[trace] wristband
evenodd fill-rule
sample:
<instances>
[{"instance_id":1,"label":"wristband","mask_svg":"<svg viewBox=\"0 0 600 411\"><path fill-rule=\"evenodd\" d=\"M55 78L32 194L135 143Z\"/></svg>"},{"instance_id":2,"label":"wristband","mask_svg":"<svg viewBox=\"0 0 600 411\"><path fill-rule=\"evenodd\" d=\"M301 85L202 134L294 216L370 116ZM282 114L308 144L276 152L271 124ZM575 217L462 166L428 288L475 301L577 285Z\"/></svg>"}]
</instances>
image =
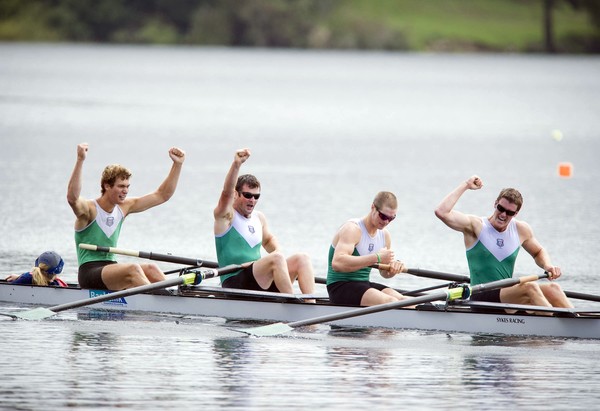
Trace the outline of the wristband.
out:
<instances>
[{"instance_id":1,"label":"wristband","mask_svg":"<svg viewBox=\"0 0 600 411\"><path fill-rule=\"evenodd\" d=\"M377 262L378 264L381 263L381 259L379 254L377 253L376 252Z\"/></svg>"}]
</instances>

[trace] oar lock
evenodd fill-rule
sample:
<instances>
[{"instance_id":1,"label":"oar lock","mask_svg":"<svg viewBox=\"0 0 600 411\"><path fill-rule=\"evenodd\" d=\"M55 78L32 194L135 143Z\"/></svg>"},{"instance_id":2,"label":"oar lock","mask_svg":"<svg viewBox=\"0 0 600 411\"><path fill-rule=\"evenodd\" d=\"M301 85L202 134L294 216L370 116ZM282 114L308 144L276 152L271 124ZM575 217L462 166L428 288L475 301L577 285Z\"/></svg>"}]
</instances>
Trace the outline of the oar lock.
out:
<instances>
[{"instance_id":1,"label":"oar lock","mask_svg":"<svg viewBox=\"0 0 600 411\"><path fill-rule=\"evenodd\" d=\"M449 291L450 290L454 290L452 294L454 298L451 299L459 299L466 300L470 298L471 294L471 288L468 284L462 283L453 283L448 286ZM458 294L458 289L462 289L461 294Z\"/></svg>"},{"instance_id":2,"label":"oar lock","mask_svg":"<svg viewBox=\"0 0 600 411\"><path fill-rule=\"evenodd\" d=\"M183 268L179 271L179 276L191 274L195 275L193 282L182 284L184 286L198 285L205 279L211 278L219 275L218 269L208 268L191 267L187 267Z\"/></svg>"}]
</instances>

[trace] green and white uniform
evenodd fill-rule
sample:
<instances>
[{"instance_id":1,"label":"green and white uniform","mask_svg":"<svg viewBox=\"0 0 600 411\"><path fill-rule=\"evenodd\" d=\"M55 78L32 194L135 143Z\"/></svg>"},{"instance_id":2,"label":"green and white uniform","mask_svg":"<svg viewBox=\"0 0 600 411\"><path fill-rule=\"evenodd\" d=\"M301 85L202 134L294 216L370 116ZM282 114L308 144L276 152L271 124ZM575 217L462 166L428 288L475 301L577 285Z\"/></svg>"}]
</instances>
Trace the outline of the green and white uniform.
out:
<instances>
[{"instance_id":1,"label":"green and white uniform","mask_svg":"<svg viewBox=\"0 0 600 411\"><path fill-rule=\"evenodd\" d=\"M96 211L96 218L89 225L82 229L75 231L75 240L77 251L78 262L79 266L85 263L96 261L116 261L116 257L113 253L101 252L82 249L79 246L80 243L92 244L109 247L116 247L122 225L125 217L118 205L115 205L114 209L109 213L103 210L94 199Z\"/></svg>"},{"instance_id":2,"label":"green and white uniform","mask_svg":"<svg viewBox=\"0 0 600 411\"><path fill-rule=\"evenodd\" d=\"M482 217L483 227L478 237L477 241L473 246L466 250L466 254L470 272L470 281L471 285L475 285L488 282L512 277L517 256L521 245L518 231L516 221L512 220L505 231L501 232L497 231L491 224L487 218Z\"/></svg>"},{"instance_id":3,"label":"green and white uniform","mask_svg":"<svg viewBox=\"0 0 600 411\"><path fill-rule=\"evenodd\" d=\"M240 264L251 261L255 261L261 258L261 250L263 233L261 220L256 213L252 214L249 218L246 218L234 210L233 220L231 226L222 234L215 236L216 249L218 262L221 267L232 264ZM240 271L220 276L221 284L228 278L237 275Z\"/></svg>"},{"instance_id":4,"label":"green and white uniform","mask_svg":"<svg viewBox=\"0 0 600 411\"><path fill-rule=\"evenodd\" d=\"M385 234L383 230L378 230L373 237L370 236L366 228L362 219L351 219L350 222L357 224L361 230L361 236L360 240L354 249L352 255L356 256L360 256L372 254L385 247ZM329 251L328 262L327 285L342 281L369 281L371 269L370 267L365 267L353 272L346 272L342 273L335 271L332 267L332 261L335 249L333 245L331 245Z\"/></svg>"}]
</instances>

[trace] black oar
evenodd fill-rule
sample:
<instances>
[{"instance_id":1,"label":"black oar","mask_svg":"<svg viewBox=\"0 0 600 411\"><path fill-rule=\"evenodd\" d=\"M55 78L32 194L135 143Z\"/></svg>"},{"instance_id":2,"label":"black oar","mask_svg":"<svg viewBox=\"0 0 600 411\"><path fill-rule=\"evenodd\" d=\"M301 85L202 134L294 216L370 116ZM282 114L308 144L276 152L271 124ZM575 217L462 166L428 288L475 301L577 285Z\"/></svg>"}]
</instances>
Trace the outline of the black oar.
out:
<instances>
[{"instance_id":1,"label":"black oar","mask_svg":"<svg viewBox=\"0 0 600 411\"><path fill-rule=\"evenodd\" d=\"M470 283L470 277L466 275L455 274L442 272L423 269L417 268L408 268L406 272L409 274L421 277L423 277L444 280L462 283Z\"/></svg>"},{"instance_id":2,"label":"black oar","mask_svg":"<svg viewBox=\"0 0 600 411\"><path fill-rule=\"evenodd\" d=\"M298 327L328 322L390 310L440 300L446 300L450 301L463 298L467 298L471 295L485 291L513 286L518 284L536 280L548 277L548 272L542 274L516 278L510 278L472 286L464 285L438 292L390 303L355 309L347 311L289 323L276 323L265 326L243 329L238 330L251 335L260 336L269 336L281 334L292 330Z\"/></svg>"},{"instance_id":3,"label":"black oar","mask_svg":"<svg viewBox=\"0 0 600 411\"><path fill-rule=\"evenodd\" d=\"M408 268L403 272L417 276L450 281L462 283L467 283L470 281L470 277L466 275L455 274L442 272L423 269L417 268ZM370 266L372 268L377 268L388 271L390 265L382 264L375 264ZM326 278L321 278L317 277L315 279L315 283L326 284Z\"/></svg>"},{"instance_id":4,"label":"black oar","mask_svg":"<svg viewBox=\"0 0 600 411\"><path fill-rule=\"evenodd\" d=\"M200 259L176 256L168 254L161 254L152 252L148 252L107 247L90 244L85 244L83 243L78 246L83 249L102 252L118 254L154 260L174 263L192 266L198 266L212 268L218 268L219 266L217 262L205 261Z\"/></svg>"},{"instance_id":5,"label":"black oar","mask_svg":"<svg viewBox=\"0 0 600 411\"><path fill-rule=\"evenodd\" d=\"M465 283L470 282L470 277L465 275L455 274L448 273L421 269L415 268L409 268L407 272L414 275L419 276L438 279L458 282ZM565 295L569 298L592 301L600 302L600 295L596 295L577 292L569 291L564 291Z\"/></svg>"},{"instance_id":6,"label":"black oar","mask_svg":"<svg viewBox=\"0 0 600 411\"><path fill-rule=\"evenodd\" d=\"M184 285L199 284L202 280L233 272L241 269L245 266L239 265L231 265L218 269L210 269L196 270L178 277L165 280L120 291L107 293L103 295L50 307L49 308L41 307L15 314L11 314L10 316L23 319L32 320L39 320L50 317L61 311L91 305L102 302L138 294L162 289L173 286Z\"/></svg>"},{"instance_id":7,"label":"black oar","mask_svg":"<svg viewBox=\"0 0 600 411\"><path fill-rule=\"evenodd\" d=\"M387 271L390 269L390 264L376 263L368 267L382 270ZM315 277L315 283L320 284L327 284L327 279L322 277Z\"/></svg>"},{"instance_id":8,"label":"black oar","mask_svg":"<svg viewBox=\"0 0 600 411\"><path fill-rule=\"evenodd\" d=\"M595 295L577 292L569 291L564 291L566 296L570 298L600 302L600 297L599 295Z\"/></svg>"},{"instance_id":9,"label":"black oar","mask_svg":"<svg viewBox=\"0 0 600 411\"><path fill-rule=\"evenodd\" d=\"M447 287L453 284L456 284L456 282L452 282L450 283L445 283L410 291L408 291L396 288L392 288L396 291L406 296L417 295L421 294L427 291L430 291L436 289ZM319 277L315 277L315 282L319 284L326 284L326 278Z\"/></svg>"}]
</instances>

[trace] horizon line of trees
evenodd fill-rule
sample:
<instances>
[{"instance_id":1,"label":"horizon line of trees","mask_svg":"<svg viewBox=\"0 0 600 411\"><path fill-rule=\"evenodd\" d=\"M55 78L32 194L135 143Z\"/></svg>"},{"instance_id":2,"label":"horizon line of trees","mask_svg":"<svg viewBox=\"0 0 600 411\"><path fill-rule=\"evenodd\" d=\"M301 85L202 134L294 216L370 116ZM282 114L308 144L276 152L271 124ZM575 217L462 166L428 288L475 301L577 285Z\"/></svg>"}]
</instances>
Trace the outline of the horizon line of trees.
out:
<instances>
[{"instance_id":1,"label":"horizon line of trees","mask_svg":"<svg viewBox=\"0 0 600 411\"><path fill-rule=\"evenodd\" d=\"M379 22L355 16L344 18L344 13L337 13L343 5L343 0L1 0L0 8L0 39L13 40L177 44L241 46L309 48L409 50L406 33ZM587 13L596 30L594 37L576 40L583 43L581 52L600 52L600 0L539 0L544 11L540 29L544 34L544 45L538 45L539 51L553 52L557 50L553 27L553 12L559 3L566 3L575 9Z\"/></svg>"}]
</instances>

